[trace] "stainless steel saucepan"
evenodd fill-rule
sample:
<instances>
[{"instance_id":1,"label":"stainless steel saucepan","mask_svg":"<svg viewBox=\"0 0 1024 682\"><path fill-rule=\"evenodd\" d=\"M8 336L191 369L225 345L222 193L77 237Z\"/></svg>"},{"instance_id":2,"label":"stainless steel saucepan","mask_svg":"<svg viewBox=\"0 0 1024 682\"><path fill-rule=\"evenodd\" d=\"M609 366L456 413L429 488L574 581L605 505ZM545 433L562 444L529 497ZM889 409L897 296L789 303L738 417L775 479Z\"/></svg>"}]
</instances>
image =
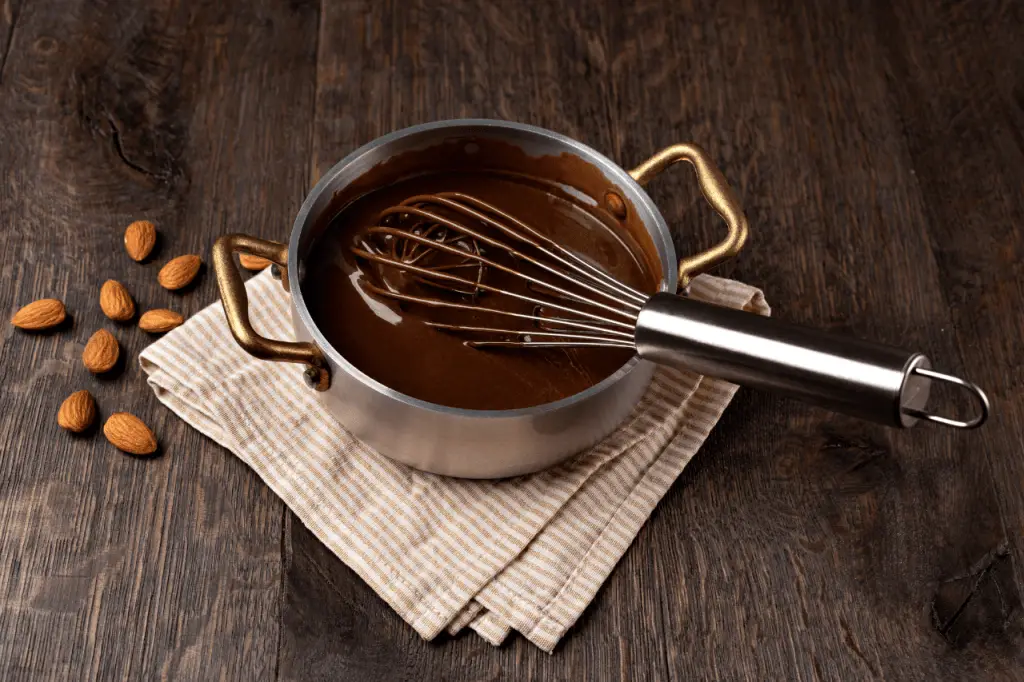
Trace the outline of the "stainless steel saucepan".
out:
<instances>
[{"instance_id":1,"label":"stainless steel saucepan","mask_svg":"<svg viewBox=\"0 0 1024 682\"><path fill-rule=\"evenodd\" d=\"M786 393L820 405L898 427L907 427L922 419L960 428L976 427L987 417L988 403L982 390L961 379L932 371L925 355L840 337L733 310L693 302L681 296L692 277L738 252L747 238L747 224L733 192L706 155L692 144L669 147L629 172L586 145L544 129L504 121L456 120L419 125L386 135L356 150L326 173L302 204L287 245L238 234L221 237L214 249L214 264L228 322L239 345L258 358L304 364L304 380L345 428L384 455L425 471L460 477L493 478L542 470L601 440L626 418L648 385L657 362L675 364L742 384ZM517 149L515 172L551 173L547 159L568 159L578 178L546 177L614 213L628 210L649 238L663 274L658 293L648 301L637 322L636 355L605 380L580 393L552 403L514 410L469 410L434 404L399 393L361 372L329 344L309 314L302 292L303 263L315 240L345 203L368 191L414 175L470 164L489 141ZM727 232L720 244L678 262L666 222L641 186L678 160L691 163L705 197L726 222ZM249 323L245 287L231 256L238 251L273 260L291 297L296 341L271 340L258 335ZM925 412L931 384L937 380L962 386L977 398L980 414L967 422Z\"/></svg>"}]
</instances>

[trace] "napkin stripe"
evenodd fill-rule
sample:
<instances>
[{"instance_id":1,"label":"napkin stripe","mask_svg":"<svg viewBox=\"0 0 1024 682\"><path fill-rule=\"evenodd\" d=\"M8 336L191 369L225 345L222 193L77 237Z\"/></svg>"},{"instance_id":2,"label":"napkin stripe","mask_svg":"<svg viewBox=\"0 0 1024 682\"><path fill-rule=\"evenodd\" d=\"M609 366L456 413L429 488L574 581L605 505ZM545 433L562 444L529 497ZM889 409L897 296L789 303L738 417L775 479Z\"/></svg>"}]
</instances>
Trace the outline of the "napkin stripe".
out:
<instances>
[{"instance_id":1,"label":"napkin stripe","mask_svg":"<svg viewBox=\"0 0 1024 682\"><path fill-rule=\"evenodd\" d=\"M385 478L381 479L373 473L363 471L364 475L361 481L357 481L356 487L352 492L353 497L364 497L368 495L380 495L383 491L373 487L373 482L377 480L388 480ZM280 400L276 403L274 413L280 413L286 410L289 403L301 400L303 396L297 391L286 386ZM449 557L453 556L464 561L468 559L460 550L451 540L447 533L443 539L448 541L443 543L441 555ZM445 574L443 580L455 580L456 586L466 593L471 593L476 590L468 584L461 581L459 575ZM386 515L384 519L376 518L371 519L376 527L387 527L396 520ZM402 541L393 536L384 538L385 546L398 547L402 545ZM383 540L379 537L358 537L364 543L370 544ZM388 557L390 562L401 562L402 556L392 556ZM441 529L447 528L436 516L434 520ZM484 512L474 506L471 511L475 514L483 514ZM254 296L255 303L258 307L262 302L259 296ZM478 537L479 546L487 548L487 544ZM441 486L441 494L447 498L445 488ZM470 576L475 577L479 580L484 580L482 575ZM466 565L472 568L476 565L471 562ZM275 321L280 325L283 320L279 319ZM321 443L320 447L326 447L327 443ZM205 325L200 324L206 332ZM435 566L439 567L441 565L435 562ZM391 502L397 502L392 497ZM486 557L494 561L493 557Z\"/></svg>"},{"instance_id":2,"label":"napkin stripe","mask_svg":"<svg viewBox=\"0 0 1024 682\"><path fill-rule=\"evenodd\" d=\"M381 456L346 432L304 384L298 366L259 361L245 354L231 338L220 304L211 305L143 351L139 359L159 399L190 423L231 450L250 466L332 552L348 564L425 638L470 628L491 643L500 644L514 628L549 652L583 612L666 491L706 437L735 392L735 386L691 373L659 368L647 392L625 422L599 445L546 472L498 481L475 481L446 478L416 471ZM289 298L266 271L247 282L253 326L270 338L292 338ZM704 276L694 280L690 296L766 314L768 309L759 291L740 283Z\"/></svg>"},{"instance_id":3,"label":"napkin stripe","mask_svg":"<svg viewBox=\"0 0 1024 682\"><path fill-rule=\"evenodd\" d=\"M453 556L463 561L467 558L457 540L461 537L468 537L475 545L487 549L488 544L481 535L449 514L446 519L442 509L441 513L431 514L431 520L439 528L447 531L442 538L442 556ZM360 497L370 494L384 495L391 504L399 509L403 506L400 491L387 485L388 478L380 476L381 472L360 466L364 460L356 459L355 464L362 476L358 480L358 488L354 493ZM485 501L474 495L465 496L460 500L455 500L449 489L445 485L438 488L445 503L451 507L468 507L473 515L491 516L494 510L486 508ZM284 327L288 322L282 317L280 307L268 306L266 310L277 313L272 323L278 328ZM285 392L289 402L302 399L294 384ZM393 516L385 519L392 524L396 521ZM536 502L528 499L527 504ZM393 542L395 538L388 538Z\"/></svg>"},{"instance_id":4,"label":"napkin stripe","mask_svg":"<svg viewBox=\"0 0 1024 682\"><path fill-rule=\"evenodd\" d=\"M326 478L312 470L313 476L308 476L306 471L286 471L273 466L272 462L254 456L255 461L267 466L257 467L265 470L278 481L287 482L294 476L300 478L301 485L290 489L290 497L298 498L298 505L303 507L312 506L317 502L330 505L335 501L330 497L316 501L303 493L307 486L312 490L322 489L326 488ZM356 525L349 531L357 542L356 547L370 547L385 541L385 547L398 547L400 543L397 537L386 532L376 536L364 534L362 526ZM366 495L373 495L374 491L364 486L349 487L348 481L339 481L353 499L357 499ZM277 400L271 397L272 405L271 414L279 414L288 409L287 400ZM200 368L190 363L186 356L178 356L175 360L183 364L198 375L204 374ZM402 596L401 603L414 603L421 588L414 585L412 594ZM391 516L382 523L379 517L370 520L377 529L388 527L395 517ZM314 444L329 450L331 446L328 439L322 440L313 434ZM351 510L333 504L330 513L344 514ZM299 397L293 392L284 390L279 396L284 399ZM247 393L254 393L258 388L254 385L243 385ZM367 555L365 559L367 567L372 567L376 562ZM438 569L443 569L444 563L440 561L435 563ZM212 344L205 348L210 351L216 350ZM318 425L312 424L314 431L319 431ZM385 514L390 514L386 508L380 511ZM273 424L275 419L268 419L267 423ZM388 560L395 561L394 554ZM471 564L467 570L475 570ZM245 377L240 377L240 381L246 381ZM287 377L292 380L299 377ZM452 578L459 579L459 575Z\"/></svg>"}]
</instances>

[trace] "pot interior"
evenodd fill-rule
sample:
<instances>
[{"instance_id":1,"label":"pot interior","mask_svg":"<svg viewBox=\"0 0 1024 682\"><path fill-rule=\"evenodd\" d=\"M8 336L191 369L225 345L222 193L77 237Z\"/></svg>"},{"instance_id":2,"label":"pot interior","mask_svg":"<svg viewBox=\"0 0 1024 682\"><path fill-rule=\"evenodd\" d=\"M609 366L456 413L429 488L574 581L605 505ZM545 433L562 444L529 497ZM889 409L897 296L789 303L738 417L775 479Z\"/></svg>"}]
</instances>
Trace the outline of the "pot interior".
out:
<instances>
[{"instance_id":1,"label":"pot interior","mask_svg":"<svg viewBox=\"0 0 1024 682\"><path fill-rule=\"evenodd\" d=\"M396 337L375 315L368 318L352 315L353 305L342 305L333 316L334 293L349 284L339 277L350 273L352 259L335 238L340 224L361 207L377 205L367 215L411 192L462 191L467 182L479 191L495 189L479 179L495 177L499 181L530 185L525 198L537 190L551 201L572 206L610 229L608 233L588 232L585 239L598 242L612 235L636 258L635 268L647 280L629 282L647 293L675 288L674 253L665 223L644 192L620 167L582 144L544 130L516 124L488 121L453 121L420 126L388 135L356 151L328 172L306 200L293 231L289 262L300 264L289 272L297 312L336 368L409 401L472 412L548 408L603 388L630 371L637 361L631 351L599 356L608 349L544 351L520 350L498 358L473 348L468 356L459 341L457 347L389 345ZM515 384L534 385L545 382L545 375L530 376L528 363L549 362L556 368L559 353L579 354L565 360L570 365L586 364L591 380L560 385L540 394L550 400L515 394ZM459 393L460 371L482 373L511 388L493 393ZM383 316L400 316L403 310L393 306ZM394 362L403 363L400 374L390 368ZM350 340L367 347L367 353L350 344ZM523 204L504 208L526 211ZM577 252L587 244L572 245ZM472 364L485 357L488 363ZM322 275L330 269L333 279ZM621 271L612 274L628 279Z\"/></svg>"}]
</instances>

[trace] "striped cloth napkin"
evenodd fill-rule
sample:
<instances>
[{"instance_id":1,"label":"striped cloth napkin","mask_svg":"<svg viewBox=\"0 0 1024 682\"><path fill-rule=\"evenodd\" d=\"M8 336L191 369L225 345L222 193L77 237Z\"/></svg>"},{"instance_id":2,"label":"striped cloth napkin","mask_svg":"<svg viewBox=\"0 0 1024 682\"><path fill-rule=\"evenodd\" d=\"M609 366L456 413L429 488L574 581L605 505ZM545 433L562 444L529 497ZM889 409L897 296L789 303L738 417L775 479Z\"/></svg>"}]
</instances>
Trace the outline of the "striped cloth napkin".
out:
<instances>
[{"instance_id":1,"label":"striped cloth napkin","mask_svg":"<svg viewBox=\"0 0 1024 682\"><path fill-rule=\"evenodd\" d=\"M255 471L326 546L360 576L426 640L469 627L495 646L503 642L513 629L549 652L584 611L661 498L708 435L736 391L734 384L689 373L660 368L633 414L605 441L551 470L496 482L455 479L420 472L385 458L344 431L303 383L300 366L255 360L232 340L220 302L213 304L144 350L139 360L157 397L187 422L231 451ZM258 331L271 338L292 338L288 296L266 271L247 282L252 322ZM734 281L703 276L693 282L691 295L719 304L769 314L761 291Z\"/></svg>"}]
</instances>

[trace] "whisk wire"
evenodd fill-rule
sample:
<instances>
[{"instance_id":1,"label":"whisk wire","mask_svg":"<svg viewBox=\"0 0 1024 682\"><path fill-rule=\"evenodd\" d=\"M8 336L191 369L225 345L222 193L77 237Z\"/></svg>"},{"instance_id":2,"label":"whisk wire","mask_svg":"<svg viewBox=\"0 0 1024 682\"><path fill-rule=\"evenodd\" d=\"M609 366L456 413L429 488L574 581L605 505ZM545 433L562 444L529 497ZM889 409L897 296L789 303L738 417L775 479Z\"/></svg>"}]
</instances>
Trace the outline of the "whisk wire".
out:
<instances>
[{"instance_id":1,"label":"whisk wire","mask_svg":"<svg viewBox=\"0 0 1024 682\"><path fill-rule=\"evenodd\" d=\"M623 294L641 305L646 301L647 297L642 293L632 288L565 248L556 241L515 217L473 196L455 192L448 192L434 195L443 199L457 200L454 205L449 206L455 210L466 210L457 203L462 202L494 215L513 224L533 237L548 245L566 258L568 263L554 254L549 254L574 270L598 279L607 286ZM491 224L504 232L542 249L536 242L530 241L500 223L491 221ZM432 199L431 195L422 195L418 198ZM413 201L415 197L406 201Z\"/></svg>"},{"instance_id":2,"label":"whisk wire","mask_svg":"<svg viewBox=\"0 0 1024 682\"><path fill-rule=\"evenodd\" d=\"M562 288L506 266L486 257L473 253L467 253L443 243L433 241L419 235L406 233L395 228L378 226L367 230L368 234L377 234L390 235L425 245L443 252L449 253L467 258L519 278L536 285L555 291L560 295L575 301L602 309L610 313L630 318L629 313ZM580 284L595 293L604 293L582 283ZM429 269L432 274L441 271L437 266ZM638 305L634 312L640 311ZM621 301L620 305L628 305Z\"/></svg>"},{"instance_id":3,"label":"whisk wire","mask_svg":"<svg viewBox=\"0 0 1024 682\"><path fill-rule=\"evenodd\" d=\"M515 217L475 197L455 192L433 195L418 195L405 200L399 207L393 207L382 214L400 213L403 207L419 206L425 204L437 204L487 224L507 235L536 249L582 276L597 280L602 284L641 305L646 300L646 296L611 276L565 248L549 237ZM519 256L532 263L543 267L540 262L520 253ZM448 221L454 229L469 230L466 226ZM564 278L568 273L556 269L548 271ZM513 224L519 231L502 222L495 217ZM472 206L478 207L483 213L473 210ZM499 247L509 249L506 244ZM484 236L482 240L486 242L488 238Z\"/></svg>"},{"instance_id":4,"label":"whisk wire","mask_svg":"<svg viewBox=\"0 0 1024 682\"><path fill-rule=\"evenodd\" d=\"M535 315L487 307L476 304L469 304L435 298L418 296L384 289L366 281L363 285L374 293L397 300L424 305L430 307L447 308L486 313L536 322L539 318ZM619 339L626 340L632 344L633 334L599 325L575 320L562 320L563 324L579 329L584 329ZM455 331L466 328L466 325L448 325L448 329ZM520 329L516 334L530 333Z\"/></svg>"},{"instance_id":5,"label":"whisk wire","mask_svg":"<svg viewBox=\"0 0 1024 682\"><path fill-rule=\"evenodd\" d=\"M634 348L634 327L646 296L577 255L529 225L480 199L456 192L414 196L381 212L378 224L368 229L364 240L351 250L356 257L404 272L407 279L471 298L468 302L401 291L387 276L381 276L381 286L364 279L362 285L374 294L409 303L532 322L535 329L518 329L495 326L427 321L429 327L471 336L464 342L471 347L528 347L545 348L590 347ZM476 297L485 292L534 305L532 314L479 303ZM484 272L490 269L526 283L527 294L484 281ZM532 266L551 278L526 272L484 255L489 248ZM476 225L494 229L510 241L482 232ZM475 270L474 280L458 273ZM528 254L518 244L529 248Z\"/></svg>"},{"instance_id":6,"label":"whisk wire","mask_svg":"<svg viewBox=\"0 0 1024 682\"><path fill-rule=\"evenodd\" d=\"M553 275L563 279L614 302L618 305L627 307L638 313L642 306L630 300L623 300L622 296L627 292L610 291L528 255L510 245L448 218L418 206L404 205L389 208L381 213L382 218L394 215L412 215L430 220L460 232L486 245L503 250L515 258L521 259ZM523 236L485 215L465 208L455 209L456 203L446 200L441 205L457 210L463 210L471 217L493 226L506 234L524 242L580 274L585 275L580 269L543 246ZM431 248L445 246L442 242L428 239L424 240L425 236L406 229L401 229L396 232L403 239L410 239L427 245ZM369 230L370 233L388 233L395 234L396 230L387 226L377 226ZM551 286L546 282L535 280L538 285ZM460 256L473 257L470 253L460 252Z\"/></svg>"},{"instance_id":7,"label":"whisk wire","mask_svg":"<svg viewBox=\"0 0 1024 682\"><path fill-rule=\"evenodd\" d=\"M591 312L570 307L503 289L483 283L479 283L445 272L441 272L428 268L396 262L380 255L361 249L353 249L355 255L371 261L398 267L423 276L433 278L452 283L478 287L480 289L500 294L539 306L547 306L565 312L630 330L634 329L635 324L607 318ZM379 293L394 297L394 292L380 290ZM481 307L485 311L497 312L497 309Z\"/></svg>"},{"instance_id":8,"label":"whisk wire","mask_svg":"<svg viewBox=\"0 0 1024 682\"><path fill-rule=\"evenodd\" d=\"M468 341L472 345L487 344L491 345L499 343L511 347L533 346L544 345L550 347L557 343L564 346L576 346L582 344L594 347L619 347L630 348L633 344L629 341L612 338L604 335L579 333L564 331L558 332L528 331L505 328L471 326L463 325L456 325L434 322L426 322L428 326L438 329L465 332L502 334L521 337L523 341ZM534 341L532 337L557 338L561 341Z\"/></svg>"}]
</instances>

